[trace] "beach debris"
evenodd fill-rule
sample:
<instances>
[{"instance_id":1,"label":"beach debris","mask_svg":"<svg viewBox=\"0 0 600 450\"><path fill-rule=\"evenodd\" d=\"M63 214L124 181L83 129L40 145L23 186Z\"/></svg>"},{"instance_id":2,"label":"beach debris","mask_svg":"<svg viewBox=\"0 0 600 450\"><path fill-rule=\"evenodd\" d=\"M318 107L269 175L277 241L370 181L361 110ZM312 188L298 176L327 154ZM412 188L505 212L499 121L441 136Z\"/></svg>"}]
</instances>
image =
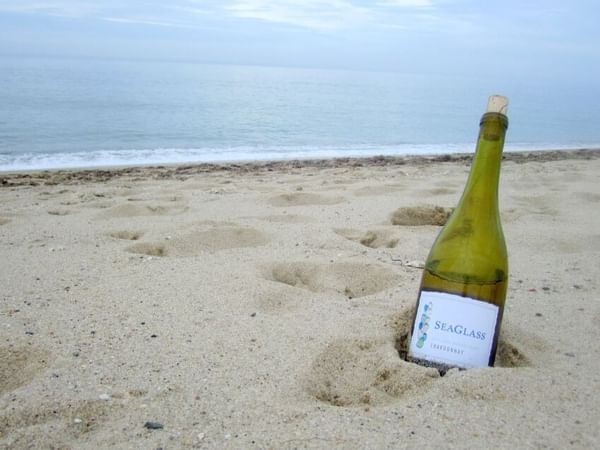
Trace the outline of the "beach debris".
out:
<instances>
[{"instance_id":1,"label":"beach debris","mask_svg":"<svg viewBox=\"0 0 600 450\"><path fill-rule=\"evenodd\" d=\"M75 424L79 424L83 422L84 421L80 418L75 418L74 421Z\"/></svg>"},{"instance_id":2,"label":"beach debris","mask_svg":"<svg viewBox=\"0 0 600 450\"><path fill-rule=\"evenodd\" d=\"M105 393L99 395L99 399L102 400L106 401L111 399L111 396L109 394Z\"/></svg>"},{"instance_id":3,"label":"beach debris","mask_svg":"<svg viewBox=\"0 0 600 450\"><path fill-rule=\"evenodd\" d=\"M146 423L145 421L144 427L148 429L153 430L163 429L164 427L164 425L162 423L153 421L147 421Z\"/></svg>"},{"instance_id":4,"label":"beach debris","mask_svg":"<svg viewBox=\"0 0 600 450\"><path fill-rule=\"evenodd\" d=\"M198 441L202 441L205 437L205 433L198 433L197 437Z\"/></svg>"}]
</instances>

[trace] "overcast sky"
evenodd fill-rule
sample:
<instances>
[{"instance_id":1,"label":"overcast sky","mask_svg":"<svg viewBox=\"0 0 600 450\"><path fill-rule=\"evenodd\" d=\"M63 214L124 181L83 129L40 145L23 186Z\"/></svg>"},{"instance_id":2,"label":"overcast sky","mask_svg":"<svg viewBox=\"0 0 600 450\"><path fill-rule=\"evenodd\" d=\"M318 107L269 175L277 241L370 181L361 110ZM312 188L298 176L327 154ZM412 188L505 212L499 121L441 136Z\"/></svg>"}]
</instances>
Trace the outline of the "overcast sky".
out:
<instances>
[{"instance_id":1,"label":"overcast sky","mask_svg":"<svg viewBox=\"0 0 600 450\"><path fill-rule=\"evenodd\" d=\"M262 0L142 0L138 1L106 0L0 0L0 56L47 56L169 59L224 63L428 72L456 74L475 72L481 75L519 72L534 77L570 77L574 79L595 80L600 71L600 0L513 0L495 1L473 0Z\"/></svg>"}]
</instances>

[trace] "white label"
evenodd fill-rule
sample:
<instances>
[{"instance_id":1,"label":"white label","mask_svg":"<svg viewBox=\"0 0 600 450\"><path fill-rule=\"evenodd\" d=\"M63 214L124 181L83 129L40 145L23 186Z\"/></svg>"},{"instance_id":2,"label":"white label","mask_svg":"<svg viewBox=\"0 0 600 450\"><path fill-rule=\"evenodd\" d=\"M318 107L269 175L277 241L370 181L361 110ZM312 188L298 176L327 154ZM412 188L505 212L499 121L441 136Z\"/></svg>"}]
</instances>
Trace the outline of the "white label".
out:
<instances>
[{"instance_id":1,"label":"white label","mask_svg":"<svg viewBox=\"0 0 600 450\"><path fill-rule=\"evenodd\" d=\"M495 305L467 297L440 292L422 291L419 299L416 318L409 348L409 356L425 360L464 368L483 367L488 366L493 344L499 308Z\"/></svg>"}]
</instances>

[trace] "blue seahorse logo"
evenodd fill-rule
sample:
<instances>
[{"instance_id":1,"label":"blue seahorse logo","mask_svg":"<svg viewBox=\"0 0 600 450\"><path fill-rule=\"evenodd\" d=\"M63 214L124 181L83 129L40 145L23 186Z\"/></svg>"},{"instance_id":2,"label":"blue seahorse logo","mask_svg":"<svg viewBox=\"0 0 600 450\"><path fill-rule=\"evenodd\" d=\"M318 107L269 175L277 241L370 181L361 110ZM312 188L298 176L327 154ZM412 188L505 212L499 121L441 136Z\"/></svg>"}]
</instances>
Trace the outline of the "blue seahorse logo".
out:
<instances>
[{"instance_id":1,"label":"blue seahorse logo","mask_svg":"<svg viewBox=\"0 0 600 450\"><path fill-rule=\"evenodd\" d=\"M419 349L423 347L428 336L427 332L429 328L429 322L432 310L432 303L430 302L424 305L422 314L420 318L417 328L417 340L416 345Z\"/></svg>"}]
</instances>

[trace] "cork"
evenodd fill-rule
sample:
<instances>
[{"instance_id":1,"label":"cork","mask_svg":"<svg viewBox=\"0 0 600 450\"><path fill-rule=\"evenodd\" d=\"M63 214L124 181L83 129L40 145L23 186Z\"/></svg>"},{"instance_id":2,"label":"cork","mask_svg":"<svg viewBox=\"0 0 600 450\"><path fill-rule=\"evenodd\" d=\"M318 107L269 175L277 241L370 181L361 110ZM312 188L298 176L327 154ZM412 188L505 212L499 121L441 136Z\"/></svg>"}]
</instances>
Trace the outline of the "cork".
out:
<instances>
[{"instance_id":1,"label":"cork","mask_svg":"<svg viewBox=\"0 0 600 450\"><path fill-rule=\"evenodd\" d=\"M508 98L504 96L498 95L493 95L488 98L487 112L500 113L507 116L508 102Z\"/></svg>"}]
</instances>

